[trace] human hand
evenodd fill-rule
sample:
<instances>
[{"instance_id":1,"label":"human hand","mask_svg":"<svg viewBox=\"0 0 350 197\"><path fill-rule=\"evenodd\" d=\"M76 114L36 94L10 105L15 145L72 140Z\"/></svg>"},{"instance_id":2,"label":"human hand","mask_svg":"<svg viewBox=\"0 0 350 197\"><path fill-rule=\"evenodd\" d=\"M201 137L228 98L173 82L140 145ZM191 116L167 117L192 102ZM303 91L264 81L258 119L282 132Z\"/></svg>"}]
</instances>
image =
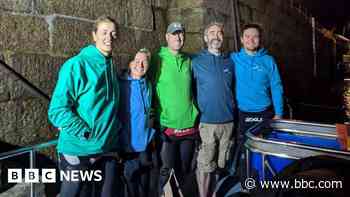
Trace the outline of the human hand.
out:
<instances>
[{"instance_id":1,"label":"human hand","mask_svg":"<svg viewBox=\"0 0 350 197\"><path fill-rule=\"evenodd\" d=\"M275 120L282 119L282 117L278 115L276 115L271 119Z\"/></svg>"}]
</instances>

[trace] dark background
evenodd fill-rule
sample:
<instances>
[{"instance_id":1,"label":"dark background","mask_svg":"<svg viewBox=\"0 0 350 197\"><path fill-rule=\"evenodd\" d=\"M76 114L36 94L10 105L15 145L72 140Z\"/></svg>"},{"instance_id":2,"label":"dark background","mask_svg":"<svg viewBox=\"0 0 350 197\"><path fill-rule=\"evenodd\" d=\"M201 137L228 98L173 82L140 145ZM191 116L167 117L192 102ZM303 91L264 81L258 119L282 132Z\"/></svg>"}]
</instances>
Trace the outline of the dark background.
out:
<instances>
[{"instance_id":1,"label":"dark background","mask_svg":"<svg viewBox=\"0 0 350 197\"><path fill-rule=\"evenodd\" d=\"M341 33L342 33L344 25L348 22L350 21L350 0L305 0L304 3L307 8L312 15L315 16L322 25L329 29L333 26L337 27L337 28L336 32Z\"/></svg>"}]
</instances>

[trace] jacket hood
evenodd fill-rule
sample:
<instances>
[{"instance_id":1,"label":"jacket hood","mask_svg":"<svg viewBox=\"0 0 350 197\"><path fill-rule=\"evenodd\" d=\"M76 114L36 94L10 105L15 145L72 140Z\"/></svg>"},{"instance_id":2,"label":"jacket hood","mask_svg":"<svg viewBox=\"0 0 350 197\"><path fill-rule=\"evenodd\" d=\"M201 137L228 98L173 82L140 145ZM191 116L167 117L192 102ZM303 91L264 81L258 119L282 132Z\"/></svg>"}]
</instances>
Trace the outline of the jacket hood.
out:
<instances>
[{"instance_id":1,"label":"jacket hood","mask_svg":"<svg viewBox=\"0 0 350 197\"><path fill-rule=\"evenodd\" d=\"M80 55L84 56L88 56L89 58L90 59L94 59L92 60L98 63L105 63L106 60L111 58L111 56L106 57L98 50L94 44L91 44L87 46L83 48L82 48L79 54Z\"/></svg>"},{"instance_id":2,"label":"jacket hood","mask_svg":"<svg viewBox=\"0 0 350 197\"><path fill-rule=\"evenodd\" d=\"M215 56L215 55L209 52L208 49L202 49L198 55L203 55L207 56L208 55ZM225 52L223 52L218 56L216 57L229 57L229 54Z\"/></svg>"},{"instance_id":3,"label":"jacket hood","mask_svg":"<svg viewBox=\"0 0 350 197\"><path fill-rule=\"evenodd\" d=\"M257 51L255 55L252 55L254 56L248 54L244 48L242 48L239 53L239 54L244 56L247 57L260 57L266 55L267 55L267 50L265 48L261 48Z\"/></svg>"},{"instance_id":4,"label":"jacket hood","mask_svg":"<svg viewBox=\"0 0 350 197\"><path fill-rule=\"evenodd\" d=\"M115 69L113 64L112 63L112 56L107 56L109 57L104 56L97 48L94 44L92 44L85 47L81 50L79 54L82 58L85 58L89 61L94 63L90 65L101 65L104 67L106 67L104 73L105 73L105 77L107 84L107 98L111 98L115 96L115 92L111 90L113 90L113 84L114 84L116 80L114 74L115 76ZM112 92L112 95L109 93Z\"/></svg>"},{"instance_id":5,"label":"jacket hood","mask_svg":"<svg viewBox=\"0 0 350 197\"><path fill-rule=\"evenodd\" d=\"M171 52L168 47L161 47L159 52L159 56L164 57L181 57L185 55L181 52L180 52L177 54L176 55Z\"/></svg>"}]
</instances>

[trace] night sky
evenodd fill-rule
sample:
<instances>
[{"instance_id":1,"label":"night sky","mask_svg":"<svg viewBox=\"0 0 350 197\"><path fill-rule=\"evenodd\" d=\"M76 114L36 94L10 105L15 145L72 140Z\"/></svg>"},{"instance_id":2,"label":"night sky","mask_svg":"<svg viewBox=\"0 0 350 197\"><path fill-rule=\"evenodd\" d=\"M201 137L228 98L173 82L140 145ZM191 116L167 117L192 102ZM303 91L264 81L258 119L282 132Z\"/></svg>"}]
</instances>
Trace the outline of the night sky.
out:
<instances>
[{"instance_id":1,"label":"night sky","mask_svg":"<svg viewBox=\"0 0 350 197\"><path fill-rule=\"evenodd\" d=\"M304 1L305 5L312 14L312 15L316 17L321 24L328 28L332 28L330 27L335 26L337 27L337 32L341 32L343 27L346 22L350 22L350 0L306 0Z\"/></svg>"}]
</instances>

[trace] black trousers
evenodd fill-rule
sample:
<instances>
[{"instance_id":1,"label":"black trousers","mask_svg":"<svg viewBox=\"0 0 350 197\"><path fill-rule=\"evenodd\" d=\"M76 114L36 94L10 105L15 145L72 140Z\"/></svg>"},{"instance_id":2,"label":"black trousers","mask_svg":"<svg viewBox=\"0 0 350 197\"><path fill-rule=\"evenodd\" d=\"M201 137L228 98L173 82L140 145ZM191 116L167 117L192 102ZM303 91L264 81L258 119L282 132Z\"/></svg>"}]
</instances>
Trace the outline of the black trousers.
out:
<instances>
[{"instance_id":1,"label":"black trousers","mask_svg":"<svg viewBox=\"0 0 350 197\"><path fill-rule=\"evenodd\" d=\"M77 181L70 181L63 179L60 192L60 196L69 197L108 197L121 196L118 194L122 193L122 189L123 187L120 180L120 174L118 174L117 162L113 157L104 156L92 164L89 156L80 156L76 157L80 162L76 164L72 164L61 154L59 154L59 164L60 170L67 172L75 170L80 171L101 170L102 174L102 181L84 181L80 179Z\"/></svg>"},{"instance_id":2,"label":"black trousers","mask_svg":"<svg viewBox=\"0 0 350 197\"><path fill-rule=\"evenodd\" d=\"M234 166L236 170L236 174L240 175L241 181L244 181L246 177L246 173L245 152L244 144L246 139L245 135L247 131L255 125L264 121L272 119L274 115L273 111L271 107L269 107L269 108L263 111L259 112L249 112L239 111L239 126L236 138L235 151L233 165Z\"/></svg>"},{"instance_id":3,"label":"black trousers","mask_svg":"<svg viewBox=\"0 0 350 197\"><path fill-rule=\"evenodd\" d=\"M160 193L162 193L162 189L169 177L172 168L174 169L177 177L179 181L180 187L184 191L185 183L189 180L187 175L191 174L193 158L195 150L195 139L182 139L177 141L169 140L164 140L162 143L161 154L160 152L161 160L161 164L159 181Z\"/></svg>"}]
</instances>

